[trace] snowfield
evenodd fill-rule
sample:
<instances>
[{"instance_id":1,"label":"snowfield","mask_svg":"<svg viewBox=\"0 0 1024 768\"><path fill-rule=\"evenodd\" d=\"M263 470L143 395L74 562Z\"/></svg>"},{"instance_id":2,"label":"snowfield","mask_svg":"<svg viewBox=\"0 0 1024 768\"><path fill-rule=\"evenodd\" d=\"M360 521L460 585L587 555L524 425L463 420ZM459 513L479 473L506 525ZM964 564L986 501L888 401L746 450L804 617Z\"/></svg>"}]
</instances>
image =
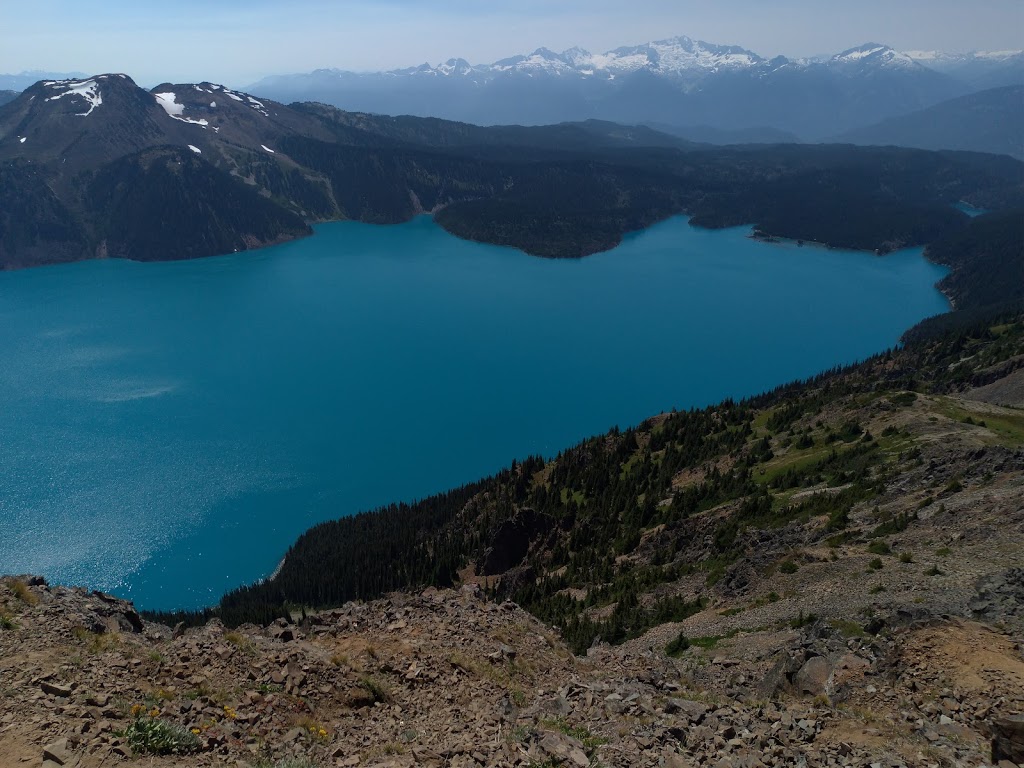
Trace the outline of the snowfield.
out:
<instances>
[{"instance_id":1,"label":"snowfield","mask_svg":"<svg viewBox=\"0 0 1024 768\"><path fill-rule=\"evenodd\" d=\"M198 125L205 128L209 125L208 121L204 119L196 120L184 117L184 112L185 106L176 102L176 95L173 91L153 94L157 102L171 118L190 124Z\"/></svg>"},{"instance_id":2,"label":"snowfield","mask_svg":"<svg viewBox=\"0 0 1024 768\"><path fill-rule=\"evenodd\" d=\"M94 79L80 81L48 81L43 84L49 88L62 89L60 93L46 99L46 101L55 101L70 95L74 95L84 98L89 105L87 112L77 114L84 117L90 115L95 108L103 103L98 82Z\"/></svg>"}]
</instances>

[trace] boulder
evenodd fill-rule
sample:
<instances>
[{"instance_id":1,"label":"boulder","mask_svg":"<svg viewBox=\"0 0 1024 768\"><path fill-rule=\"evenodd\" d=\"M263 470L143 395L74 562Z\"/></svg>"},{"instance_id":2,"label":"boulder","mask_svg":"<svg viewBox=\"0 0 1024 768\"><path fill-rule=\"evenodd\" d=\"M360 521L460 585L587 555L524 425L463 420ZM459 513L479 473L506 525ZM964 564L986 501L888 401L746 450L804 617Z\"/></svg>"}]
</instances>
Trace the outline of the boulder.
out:
<instances>
[{"instance_id":1,"label":"boulder","mask_svg":"<svg viewBox=\"0 0 1024 768\"><path fill-rule=\"evenodd\" d=\"M1024 766L1024 715L1016 715L998 719L993 722L992 755L992 762L997 764L1005 760Z\"/></svg>"},{"instance_id":2,"label":"boulder","mask_svg":"<svg viewBox=\"0 0 1024 768\"><path fill-rule=\"evenodd\" d=\"M803 694L814 696L827 694L832 671L832 666L826 658L821 656L814 656L807 660L793 678L793 684L797 691Z\"/></svg>"}]
</instances>

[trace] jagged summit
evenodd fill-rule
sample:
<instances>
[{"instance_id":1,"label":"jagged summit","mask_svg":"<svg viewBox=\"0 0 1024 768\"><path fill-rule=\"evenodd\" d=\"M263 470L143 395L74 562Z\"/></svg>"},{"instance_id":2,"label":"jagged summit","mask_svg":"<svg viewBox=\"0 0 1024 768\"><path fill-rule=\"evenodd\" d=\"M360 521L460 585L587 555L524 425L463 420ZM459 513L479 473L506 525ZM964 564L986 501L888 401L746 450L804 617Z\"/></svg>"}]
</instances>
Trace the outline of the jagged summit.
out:
<instances>
[{"instance_id":1,"label":"jagged summit","mask_svg":"<svg viewBox=\"0 0 1024 768\"><path fill-rule=\"evenodd\" d=\"M435 68L427 64L416 68L393 70L390 74L456 74L468 77L485 77L500 73L518 72L532 74L542 73L583 77L612 77L641 70L663 74L679 76L691 71L699 72L724 68L737 68L758 66L766 62L761 56L740 47L717 45L681 36L635 46L621 47L598 55L580 47L573 47L559 53L547 47L541 47L526 55L519 55L502 59L490 64L472 65L464 59L451 59ZM319 70L343 74L340 70Z\"/></svg>"},{"instance_id":2,"label":"jagged summit","mask_svg":"<svg viewBox=\"0 0 1024 768\"><path fill-rule=\"evenodd\" d=\"M576 46L559 51L546 46L483 64L454 58L436 66L430 64L381 72L350 72L336 69L268 77L246 88L253 93L283 101L320 101L352 111L436 117L486 125L520 124L533 125L578 121L593 118L628 124L703 125L732 131L764 125L806 139L823 139L848 130L964 95L972 89L966 78L945 73L885 44L872 42L819 58L765 57L742 46L719 44L683 35L595 52ZM988 61L992 80L1016 79L1013 58Z\"/></svg>"}]
</instances>

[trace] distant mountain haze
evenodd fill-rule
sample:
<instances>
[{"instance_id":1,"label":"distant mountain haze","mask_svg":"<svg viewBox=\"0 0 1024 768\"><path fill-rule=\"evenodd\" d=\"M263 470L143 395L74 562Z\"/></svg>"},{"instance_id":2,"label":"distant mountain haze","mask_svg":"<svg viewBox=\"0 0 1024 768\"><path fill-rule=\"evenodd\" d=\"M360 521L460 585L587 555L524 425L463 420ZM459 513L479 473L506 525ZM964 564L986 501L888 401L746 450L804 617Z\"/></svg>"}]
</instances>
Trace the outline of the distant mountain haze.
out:
<instances>
[{"instance_id":1,"label":"distant mountain haze","mask_svg":"<svg viewBox=\"0 0 1024 768\"><path fill-rule=\"evenodd\" d=\"M576 47L559 53L545 48L480 66L455 57L443 63L377 73L356 73L333 69L269 77L246 87L248 91L281 101L318 101L353 111L438 117L481 124L545 124L596 118L620 123L699 128L697 132L681 136L726 144L735 130L738 142L761 141L772 134L814 141L911 112L972 92L992 81L1024 84L1024 56L1018 51L958 55L926 52L901 53L885 45L869 43L832 56L812 59L766 58L743 48L678 37L595 54ZM720 139L708 134L707 128L724 132Z\"/></svg>"},{"instance_id":2,"label":"distant mountain haze","mask_svg":"<svg viewBox=\"0 0 1024 768\"><path fill-rule=\"evenodd\" d=\"M0 90L21 91L42 80L54 80L84 78L85 74L81 72L52 72L36 70L26 71L15 74L0 74Z\"/></svg>"},{"instance_id":3,"label":"distant mountain haze","mask_svg":"<svg viewBox=\"0 0 1024 768\"><path fill-rule=\"evenodd\" d=\"M866 145L892 145L934 150L965 150L1009 155L1024 160L1024 86L1009 86L966 95L907 115L891 118L877 124L840 135L837 141Z\"/></svg>"}]
</instances>

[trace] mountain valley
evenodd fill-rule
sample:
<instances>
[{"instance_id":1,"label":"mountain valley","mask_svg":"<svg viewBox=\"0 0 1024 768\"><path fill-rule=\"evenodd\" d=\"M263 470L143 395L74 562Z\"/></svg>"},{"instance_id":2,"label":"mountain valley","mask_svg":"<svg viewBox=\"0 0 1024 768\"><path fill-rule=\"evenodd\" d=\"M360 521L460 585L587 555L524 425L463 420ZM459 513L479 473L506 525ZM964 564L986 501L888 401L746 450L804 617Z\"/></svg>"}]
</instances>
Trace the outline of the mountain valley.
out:
<instances>
[{"instance_id":1,"label":"mountain valley","mask_svg":"<svg viewBox=\"0 0 1024 768\"><path fill-rule=\"evenodd\" d=\"M834 146L779 146L719 148L691 144L652 129L599 122L532 127L480 127L431 119L346 113L323 105L282 105L211 84L165 84L145 92L124 75L102 75L80 81L42 81L0 109L0 172L5 205L0 210L0 265L10 268L91 258L180 259L244 250L310 234L309 224L334 218L393 224L427 212L454 235L552 257L577 257L614 247L625 234L676 214L688 213L696 225L718 227L752 224L766 237L783 237L880 252L937 241L962 229L969 218L951 206L961 200L992 210L1008 209L1024 202L1024 163L980 155Z\"/></svg>"},{"instance_id":2,"label":"mountain valley","mask_svg":"<svg viewBox=\"0 0 1024 768\"><path fill-rule=\"evenodd\" d=\"M259 7L10 7L0 76L0 768L1024 768L1024 54L1012 36L1015 7L656 4L258 4ZM772 50L837 51L803 59L678 36L597 52L543 48L481 64L461 58L389 71L301 70L345 60L353 67L419 59L429 51L482 51L489 60L541 33L559 44L659 37L682 24Z\"/></svg>"}]
</instances>

